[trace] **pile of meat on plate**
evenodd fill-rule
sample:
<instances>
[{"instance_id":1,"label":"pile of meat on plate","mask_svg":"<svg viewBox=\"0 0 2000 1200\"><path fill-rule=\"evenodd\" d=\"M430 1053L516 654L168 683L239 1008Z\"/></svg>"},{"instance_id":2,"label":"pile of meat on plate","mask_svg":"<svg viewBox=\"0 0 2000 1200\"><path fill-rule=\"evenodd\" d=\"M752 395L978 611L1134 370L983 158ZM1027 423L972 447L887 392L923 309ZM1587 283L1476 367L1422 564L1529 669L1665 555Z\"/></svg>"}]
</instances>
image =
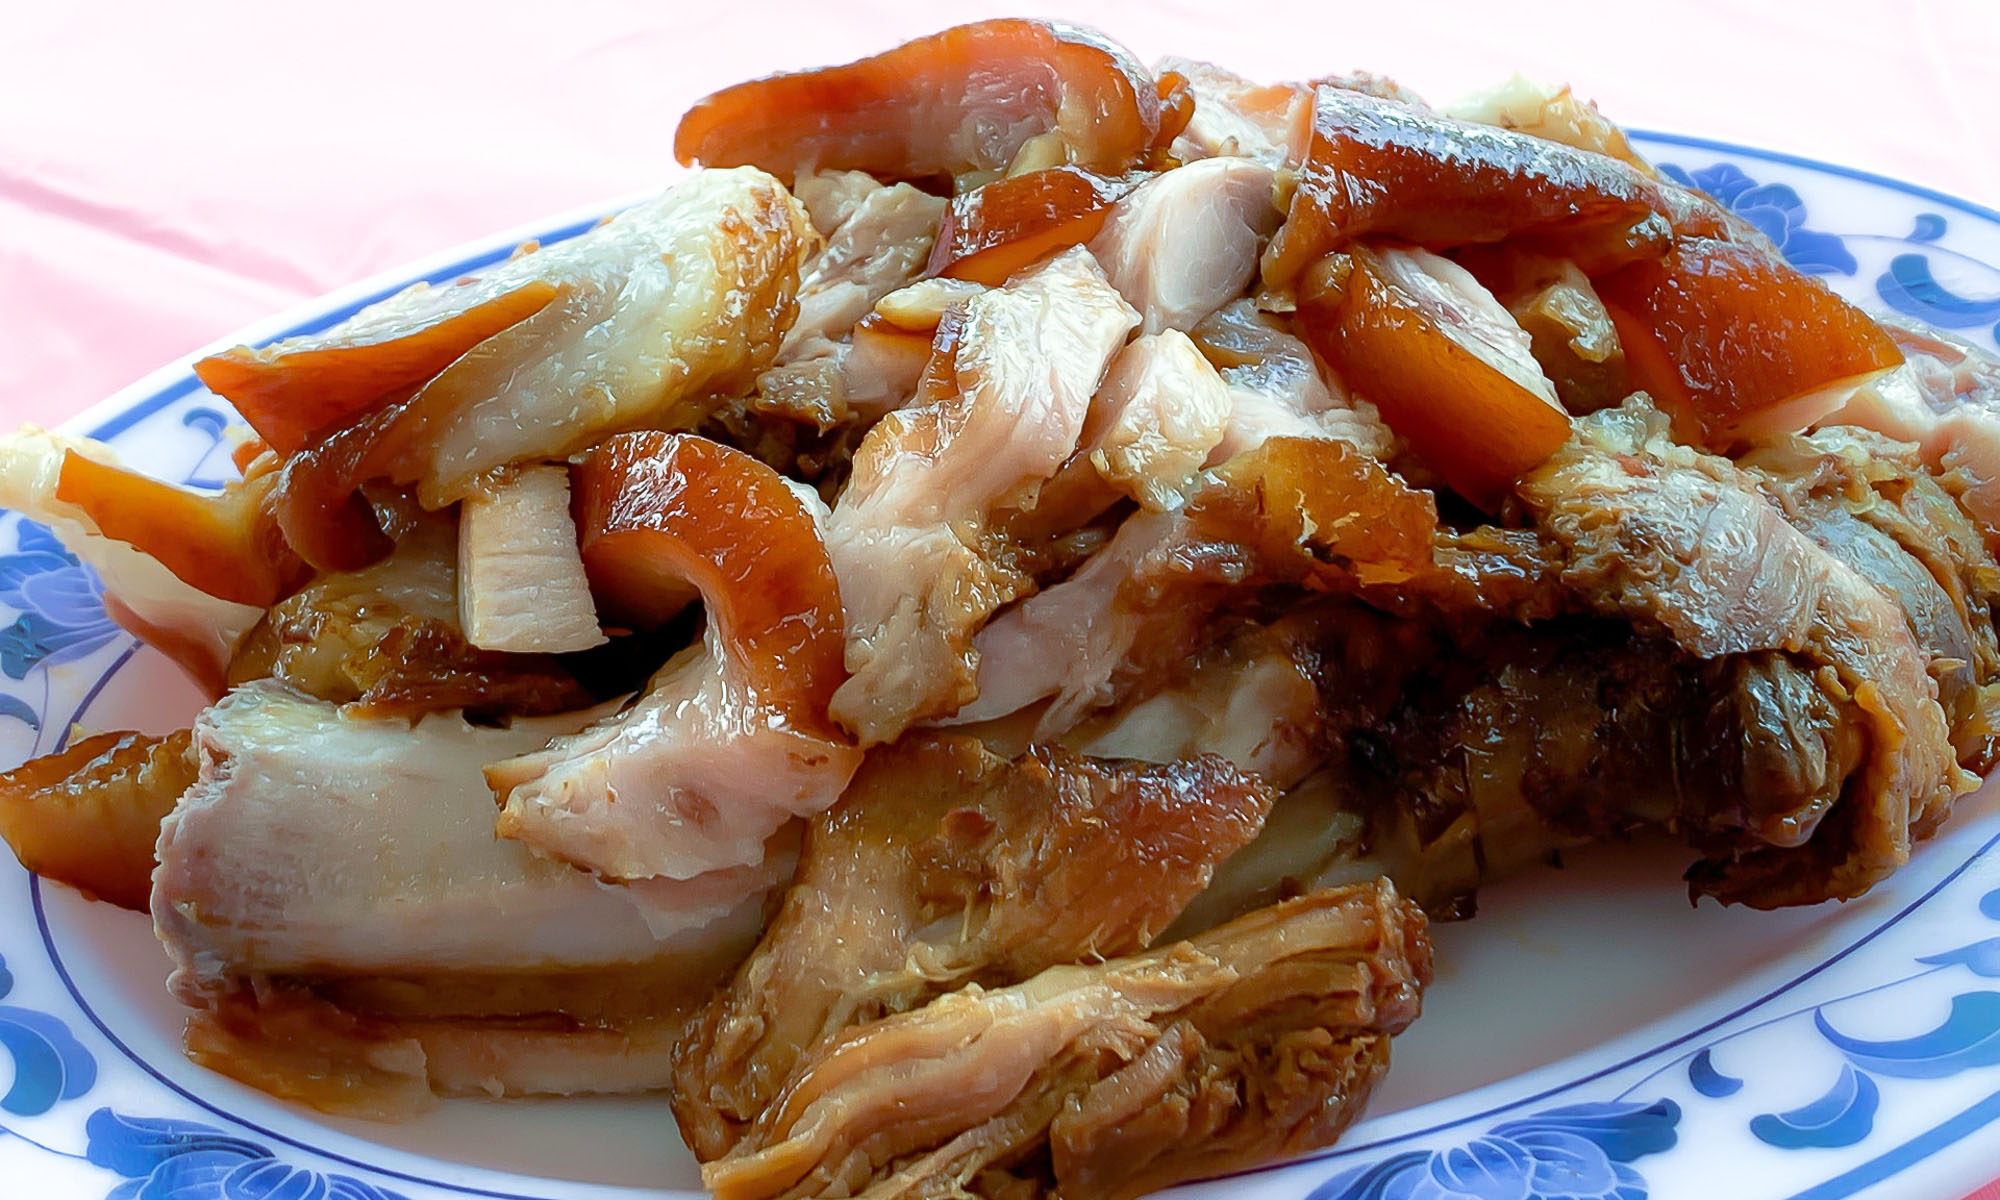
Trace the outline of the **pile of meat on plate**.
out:
<instances>
[{"instance_id":1,"label":"pile of meat on plate","mask_svg":"<svg viewBox=\"0 0 2000 1200\"><path fill-rule=\"evenodd\" d=\"M30 428L0 444L0 501L47 525L101 575L115 618L213 690L191 729L163 737L103 732L0 777L0 827L28 866L153 917L198 1062L331 1111L397 1116L435 1096L663 1091L715 1194L730 1200L827 1196L1124 1197L1328 1144L1361 1108L1431 976L1426 920L1469 917L1480 885L1590 841L1663 836L1688 846L1692 894L1761 908L1857 897L1895 871L1994 762L2000 707L2000 364L1936 332L1863 315L1713 200L1664 178L1587 102L1519 81L1447 111L1369 74L1265 86L1182 59L1148 68L1092 32L1004 19L950 29L857 63L726 88L681 120L673 187L582 234L383 301L320 331L202 359L198 375L243 416L239 483L197 494L119 467L108 448Z\"/></svg>"}]
</instances>

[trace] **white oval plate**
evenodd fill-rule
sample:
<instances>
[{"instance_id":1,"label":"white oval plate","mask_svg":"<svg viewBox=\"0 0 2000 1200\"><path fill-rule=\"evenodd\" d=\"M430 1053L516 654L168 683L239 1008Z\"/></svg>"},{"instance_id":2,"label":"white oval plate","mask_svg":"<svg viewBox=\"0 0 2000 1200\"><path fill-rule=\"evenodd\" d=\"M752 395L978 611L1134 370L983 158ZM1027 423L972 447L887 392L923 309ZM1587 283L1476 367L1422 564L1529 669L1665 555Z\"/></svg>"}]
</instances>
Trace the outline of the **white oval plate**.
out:
<instances>
[{"instance_id":1,"label":"white oval plate","mask_svg":"<svg viewBox=\"0 0 2000 1200\"><path fill-rule=\"evenodd\" d=\"M2000 918L2000 790L1989 786L1894 878L1858 902L1774 913L1689 906L1677 880L1685 855L1612 846L1482 894L1478 919L1437 930L1439 976L1370 1115L1333 1150L1300 1162L1179 1189L1182 1195L1239 1200L1638 1200L1642 1197L1829 1200L1871 1191L1954 1198L2000 1173ZM395 1126L328 1118L192 1066L178 1051L179 1014L162 989L167 963L145 919L40 883L0 854L0 1181L2 1194L52 1200L602 1200L696 1188L698 1179L659 1098L496 1103L455 1100ZM1864 305L1910 312L1992 347L2000 317L2000 213L1884 178L1775 153L1650 133L1639 146L1771 234L1797 263ZM72 728L166 730L185 724L201 700L168 664L106 620L93 578L41 530L10 515L0 521L0 764L56 749ZM71 427L114 443L130 461L170 479L213 483L229 471L221 433L232 417L190 374L191 354L84 414ZM448 279L501 257L526 237L552 241L588 227L606 208L507 234L346 290L230 338L223 346L321 328L416 278Z\"/></svg>"}]
</instances>

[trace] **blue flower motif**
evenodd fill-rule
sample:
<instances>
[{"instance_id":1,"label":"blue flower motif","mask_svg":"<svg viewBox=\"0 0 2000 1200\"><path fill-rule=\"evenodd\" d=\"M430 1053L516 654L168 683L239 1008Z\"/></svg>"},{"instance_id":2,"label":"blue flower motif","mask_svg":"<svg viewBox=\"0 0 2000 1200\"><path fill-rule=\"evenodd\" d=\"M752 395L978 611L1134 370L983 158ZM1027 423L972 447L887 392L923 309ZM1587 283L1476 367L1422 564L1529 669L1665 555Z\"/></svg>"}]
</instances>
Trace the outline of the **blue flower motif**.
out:
<instances>
[{"instance_id":1,"label":"blue flower motif","mask_svg":"<svg viewBox=\"0 0 2000 1200\"><path fill-rule=\"evenodd\" d=\"M21 1116L37 1116L50 1110L59 1100L76 1099L90 1090L97 1080L97 1061L61 1020L47 1014L11 1005L0 1005L0 1048L5 1050L13 1065L13 1083L0 1099L0 1109ZM0 998L12 990L13 978L0 958Z\"/></svg>"},{"instance_id":2,"label":"blue flower motif","mask_svg":"<svg viewBox=\"0 0 2000 1200\"><path fill-rule=\"evenodd\" d=\"M125 1179L108 1193L107 1200L404 1200L403 1196L349 1176L325 1173L279 1161L271 1150L255 1142L206 1125L182 1120L128 1117L102 1107L86 1120L87 1161L108 1169Z\"/></svg>"},{"instance_id":3,"label":"blue flower motif","mask_svg":"<svg viewBox=\"0 0 2000 1200\"><path fill-rule=\"evenodd\" d=\"M1803 202L1795 190L1784 184L1760 184L1734 164L1724 162L1690 172L1673 164L1660 164L1660 171L1681 185L1706 192L1726 209L1745 220L1769 238L1795 267L1805 272L1819 274L1855 274L1859 264L1839 236L1804 228L1807 215Z\"/></svg>"},{"instance_id":4,"label":"blue flower motif","mask_svg":"<svg viewBox=\"0 0 2000 1200\"><path fill-rule=\"evenodd\" d=\"M119 629L106 613L98 576L69 553L46 527L23 520L16 525L17 552L0 556L0 601L18 611L15 621L0 632L0 673L20 681L36 666L81 658L119 636ZM32 710L24 717L21 704L0 704L0 712L34 724Z\"/></svg>"},{"instance_id":5,"label":"blue flower motif","mask_svg":"<svg viewBox=\"0 0 2000 1200\"><path fill-rule=\"evenodd\" d=\"M1549 1110L1524 1119L1503 1123L1459 1146L1433 1152L1410 1151L1333 1177L1310 1194L1307 1200L1646 1200L1647 1188L1643 1177L1627 1163L1636 1158L1668 1149L1676 1142L1680 1108L1669 1100L1652 1103L1586 1103Z\"/></svg>"}]
</instances>

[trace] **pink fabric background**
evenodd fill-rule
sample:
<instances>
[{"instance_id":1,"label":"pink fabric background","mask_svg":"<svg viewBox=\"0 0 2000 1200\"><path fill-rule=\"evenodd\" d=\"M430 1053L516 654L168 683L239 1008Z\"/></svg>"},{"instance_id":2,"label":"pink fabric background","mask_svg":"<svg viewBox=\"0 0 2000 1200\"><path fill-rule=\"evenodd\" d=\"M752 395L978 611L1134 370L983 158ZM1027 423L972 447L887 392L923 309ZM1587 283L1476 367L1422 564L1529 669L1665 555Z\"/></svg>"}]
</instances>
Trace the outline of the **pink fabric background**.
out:
<instances>
[{"instance_id":1,"label":"pink fabric background","mask_svg":"<svg viewBox=\"0 0 2000 1200\"><path fill-rule=\"evenodd\" d=\"M290 304L452 244L592 201L654 187L670 175L673 124L689 102L717 86L776 69L845 60L956 20L1023 10L1016 6L880 0L805 3L657 0L648 3L380 0L311 3L182 2L10 4L0 22L0 424L59 421L165 361ZM1991 104L2000 87L2000 5L1991 0L1530 0L1326 0L1288 5L1259 0L1077 0L1037 8L1101 27L1149 60L1166 51L1211 58L1249 74L1291 78L1360 67L1388 73L1440 101L1519 71L1570 82L1624 123L1745 141L1865 167L2000 205L2000 141Z\"/></svg>"}]
</instances>

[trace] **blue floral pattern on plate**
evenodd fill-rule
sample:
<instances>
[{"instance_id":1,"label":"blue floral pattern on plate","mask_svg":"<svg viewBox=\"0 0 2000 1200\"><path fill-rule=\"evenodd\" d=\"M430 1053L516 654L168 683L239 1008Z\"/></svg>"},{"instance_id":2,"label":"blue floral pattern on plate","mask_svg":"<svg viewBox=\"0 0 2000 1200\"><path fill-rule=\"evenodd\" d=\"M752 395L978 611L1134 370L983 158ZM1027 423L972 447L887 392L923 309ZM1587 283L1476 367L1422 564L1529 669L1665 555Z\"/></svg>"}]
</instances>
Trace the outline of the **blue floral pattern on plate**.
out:
<instances>
[{"instance_id":1,"label":"blue floral pattern on plate","mask_svg":"<svg viewBox=\"0 0 2000 1200\"><path fill-rule=\"evenodd\" d=\"M1735 163L1723 162L1690 171L1672 163L1659 163L1661 172L1681 185L1703 191L1768 237L1795 267L1811 273L1853 275L1857 269L1857 260L1839 236L1806 228L1806 206L1796 190L1786 184L1760 184Z\"/></svg>"},{"instance_id":2,"label":"blue floral pattern on plate","mask_svg":"<svg viewBox=\"0 0 2000 1200\"><path fill-rule=\"evenodd\" d=\"M83 657L121 635L118 626L106 615L101 586L94 572L79 562L46 527L26 520L15 523L16 552L0 556L0 602L12 607L18 615L0 633L0 671L13 680L25 680L33 670ZM0 713L40 729L40 715L20 697L0 693Z\"/></svg>"},{"instance_id":3,"label":"blue floral pattern on plate","mask_svg":"<svg viewBox=\"0 0 2000 1200\"><path fill-rule=\"evenodd\" d=\"M87 1160L125 1179L109 1191L105 1200L405 1200L401 1195L347 1175L327 1174L282 1162L267 1147L211 1126L190 1121L125 1116L101 1107L86 1120Z\"/></svg>"},{"instance_id":4,"label":"blue floral pattern on plate","mask_svg":"<svg viewBox=\"0 0 2000 1200\"><path fill-rule=\"evenodd\" d=\"M1646 1105L1613 1102L1569 1105L1496 1125L1483 1135L1441 1150L1408 1152L1333 1177L1310 1194L1307 1200L1647 1200L1645 1180L1629 1163L1637 1158L1669 1149L1676 1141L1680 1107L1668 1100Z\"/></svg>"}]
</instances>

